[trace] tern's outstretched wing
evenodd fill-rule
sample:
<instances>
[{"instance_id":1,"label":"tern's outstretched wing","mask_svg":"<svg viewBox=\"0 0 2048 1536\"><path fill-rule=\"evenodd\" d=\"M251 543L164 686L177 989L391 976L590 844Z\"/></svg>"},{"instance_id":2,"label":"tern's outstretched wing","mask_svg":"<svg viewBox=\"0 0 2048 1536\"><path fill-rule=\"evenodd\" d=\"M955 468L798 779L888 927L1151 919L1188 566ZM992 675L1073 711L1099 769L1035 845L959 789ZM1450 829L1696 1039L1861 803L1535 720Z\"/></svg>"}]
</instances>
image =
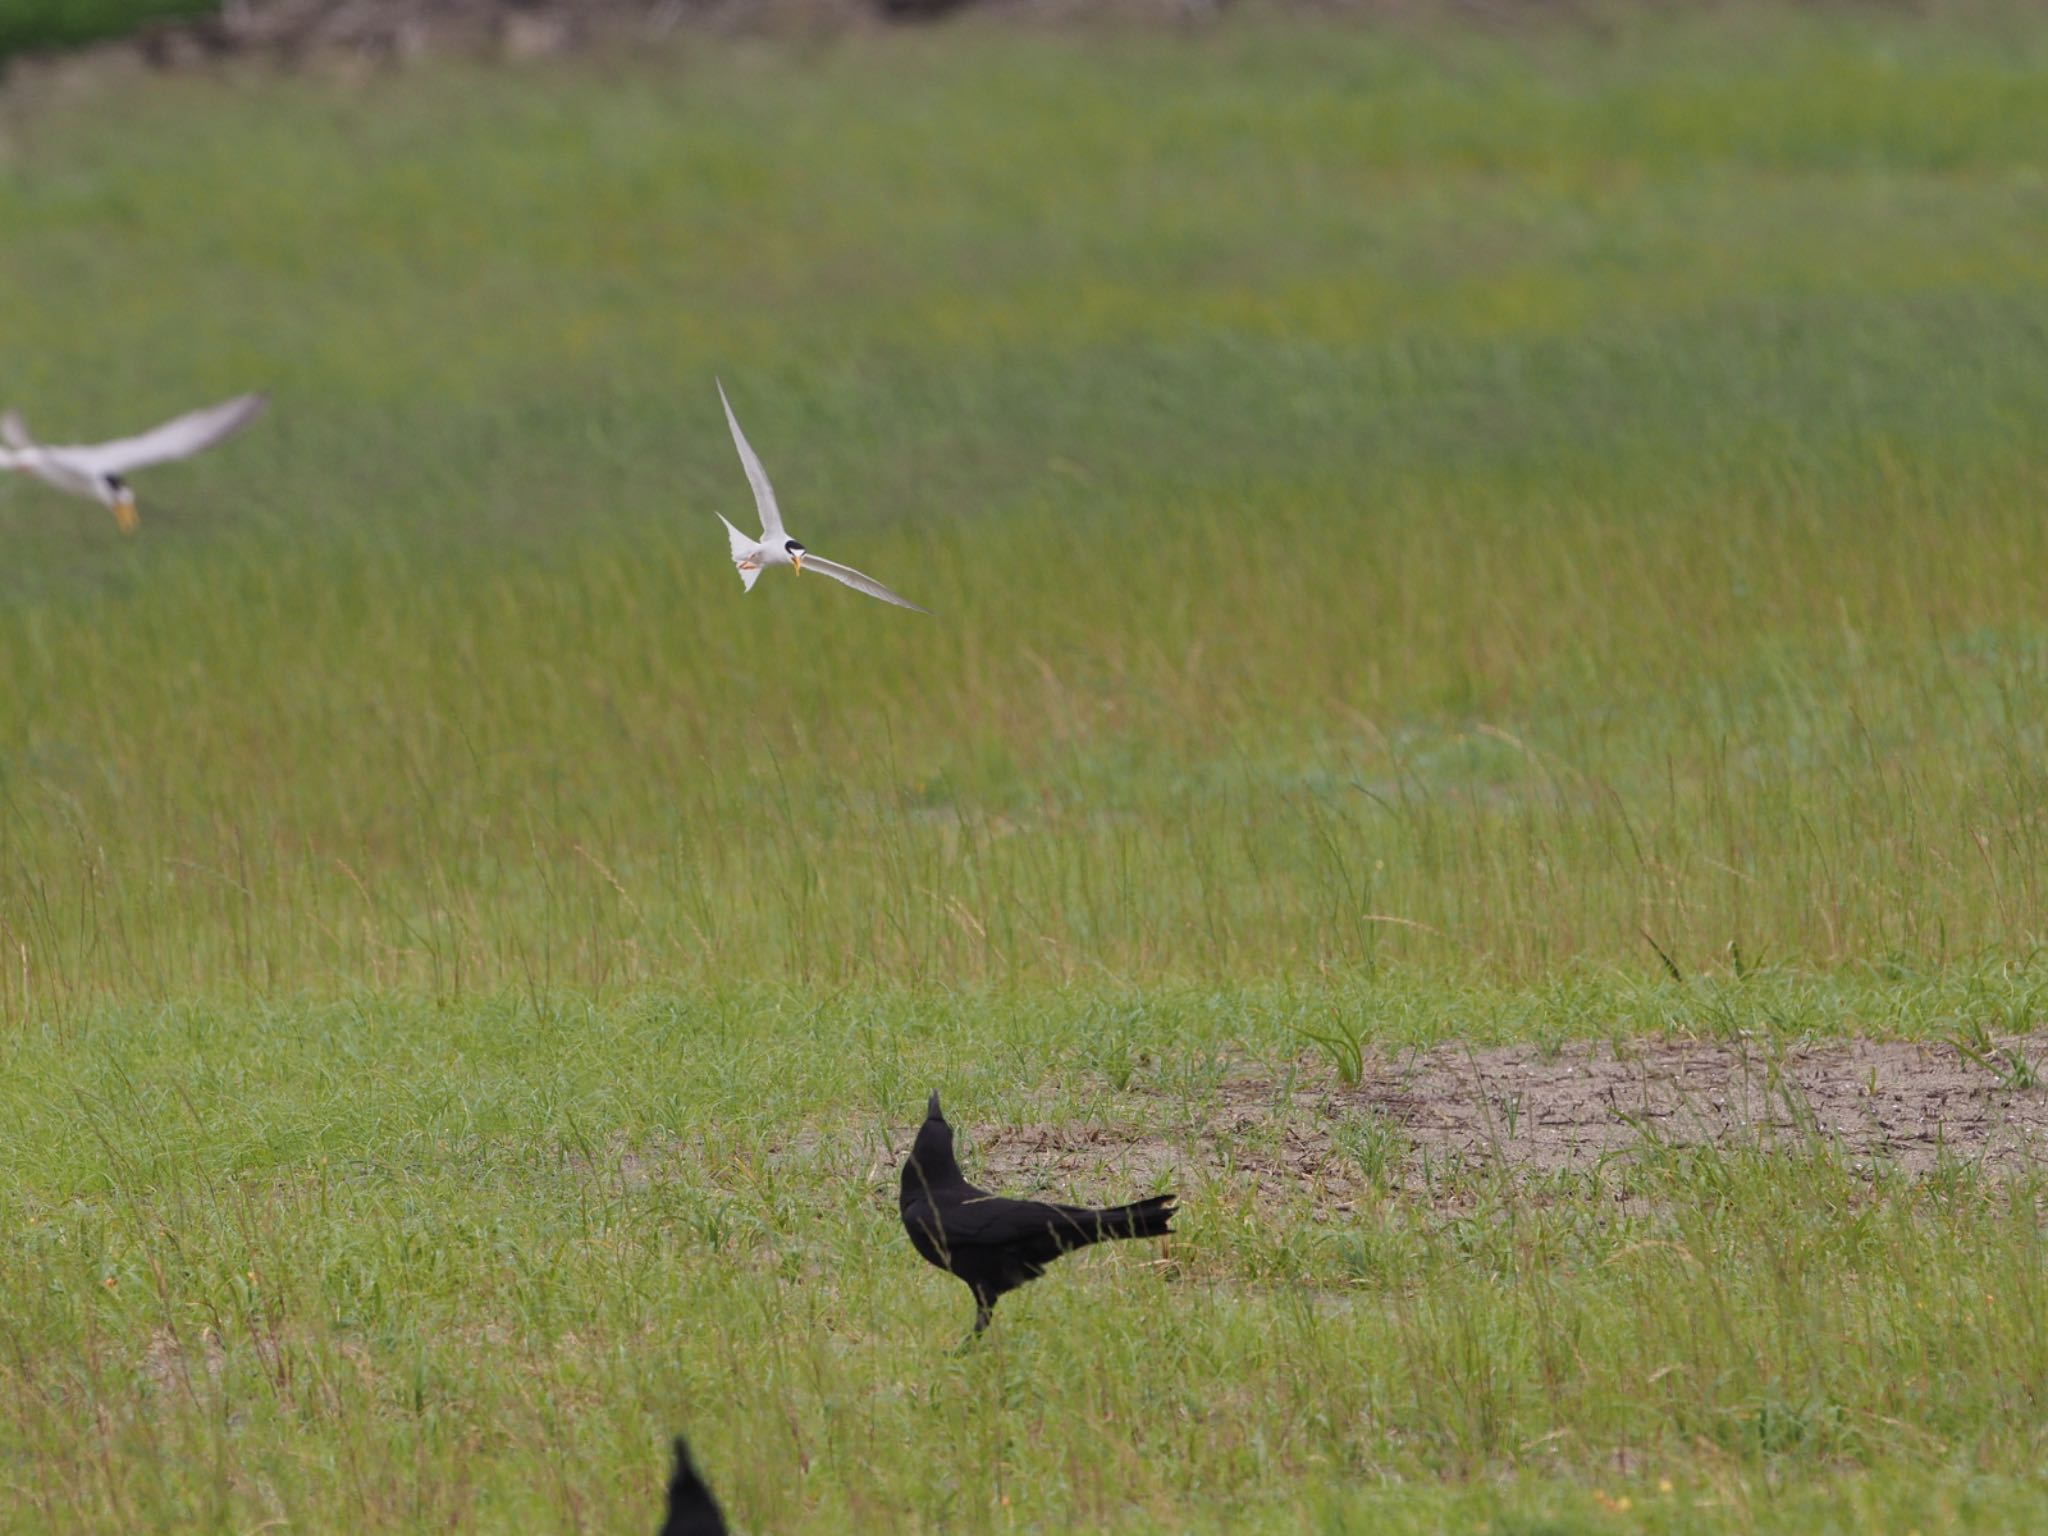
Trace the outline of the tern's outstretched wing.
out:
<instances>
[{"instance_id":1,"label":"tern's outstretched wing","mask_svg":"<svg viewBox=\"0 0 2048 1536\"><path fill-rule=\"evenodd\" d=\"M772 486L761 462L749 444L723 391L722 382L715 380L734 441L753 492L763 524L762 542L779 546L787 537Z\"/></svg>"},{"instance_id":2,"label":"tern's outstretched wing","mask_svg":"<svg viewBox=\"0 0 2048 1536\"><path fill-rule=\"evenodd\" d=\"M854 569L810 554L805 554L802 570L818 572L861 592L886 602L929 615L929 610L907 600L873 579Z\"/></svg>"},{"instance_id":3,"label":"tern's outstretched wing","mask_svg":"<svg viewBox=\"0 0 2048 1536\"><path fill-rule=\"evenodd\" d=\"M0 443L11 449L20 450L35 446L35 442L28 429L24 418L18 409L10 409L0 416Z\"/></svg>"},{"instance_id":4,"label":"tern's outstretched wing","mask_svg":"<svg viewBox=\"0 0 2048 1536\"><path fill-rule=\"evenodd\" d=\"M34 447L20 450L0 450L0 466L23 471L55 489L113 506L113 488L102 478L47 449Z\"/></svg>"},{"instance_id":5,"label":"tern's outstretched wing","mask_svg":"<svg viewBox=\"0 0 2048 1536\"><path fill-rule=\"evenodd\" d=\"M184 458L210 447L247 427L267 406L267 396L250 393L217 405L188 413L137 436L99 444L63 447L52 450L78 466L96 474L119 475L147 465Z\"/></svg>"}]
</instances>

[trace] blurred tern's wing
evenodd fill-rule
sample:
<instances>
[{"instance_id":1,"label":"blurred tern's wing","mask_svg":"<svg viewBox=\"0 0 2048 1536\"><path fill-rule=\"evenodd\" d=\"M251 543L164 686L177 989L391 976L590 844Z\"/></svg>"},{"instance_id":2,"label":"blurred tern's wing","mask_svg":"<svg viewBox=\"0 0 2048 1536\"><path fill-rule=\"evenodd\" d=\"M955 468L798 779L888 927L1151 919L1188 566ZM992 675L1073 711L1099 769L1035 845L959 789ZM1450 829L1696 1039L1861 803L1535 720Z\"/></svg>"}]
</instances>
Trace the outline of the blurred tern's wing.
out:
<instances>
[{"instance_id":1,"label":"blurred tern's wing","mask_svg":"<svg viewBox=\"0 0 2048 1536\"><path fill-rule=\"evenodd\" d=\"M57 489L91 500L97 500L111 506L110 491L104 480L46 448L37 447L12 452L12 466Z\"/></svg>"},{"instance_id":2,"label":"blurred tern's wing","mask_svg":"<svg viewBox=\"0 0 2048 1536\"><path fill-rule=\"evenodd\" d=\"M8 448L20 450L35 446L34 440L29 432L21 412L17 409L10 409L0 416L0 442Z\"/></svg>"},{"instance_id":3,"label":"blurred tern's wing","mask_svg":"<svg viewBox=\"0 0 2048 1536\"><path fill-rule=\"evenodd\" d=\"M780 545L787 537L772 486L761 462L749 444L723 391L722 382L715 380L735 444L754 495L763 526L761 543Z\"/></svg>"},{"instance_id":4,"label":"blurred tern's wing","mask_svg":"<svg viewBox=\"0 0 2048 1536\"><path fill-rule=\"evenodd\" d=\"M806 553L803 560L802 570L818 572L861 592L886 602L929 615L929 610L907 600L868 576L852 568Z\"/></svg>"},{"instance_id":5,"label":"blurred tern's wing","mask_svg":"<svg viewBox=\"0 0 2048 1536\"><path fill-rule=\"evenodd\" d=\"M52 450L78 466L98 474L117 475L152 464L185 458L212 446L247 427L267 406L267 396L251 393L211 407L187 413L138 436L99 444L67 447Z\"/></svg>"}]
</instances>

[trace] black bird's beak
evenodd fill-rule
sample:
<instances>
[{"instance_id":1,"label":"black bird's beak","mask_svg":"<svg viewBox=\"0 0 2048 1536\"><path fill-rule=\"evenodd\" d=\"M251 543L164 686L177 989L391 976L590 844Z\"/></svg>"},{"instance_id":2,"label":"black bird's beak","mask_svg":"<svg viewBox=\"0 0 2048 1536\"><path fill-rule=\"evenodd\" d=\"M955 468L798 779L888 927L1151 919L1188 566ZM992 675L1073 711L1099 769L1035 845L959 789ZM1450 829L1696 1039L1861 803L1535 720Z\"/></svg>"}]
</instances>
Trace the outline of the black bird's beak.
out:
<instances>
[{"instance_id":1,"label":"black bird's beak","mask_svg":"<svg viewBox=\"0 0 2048 1536\"><path fill-rule=\"evenodd\" d=\"M944 1118L940 1105L938 1093L934 1089L929 1098L927 1112L927 1120L943 1120Z\"/></svg>"}]
</instances>

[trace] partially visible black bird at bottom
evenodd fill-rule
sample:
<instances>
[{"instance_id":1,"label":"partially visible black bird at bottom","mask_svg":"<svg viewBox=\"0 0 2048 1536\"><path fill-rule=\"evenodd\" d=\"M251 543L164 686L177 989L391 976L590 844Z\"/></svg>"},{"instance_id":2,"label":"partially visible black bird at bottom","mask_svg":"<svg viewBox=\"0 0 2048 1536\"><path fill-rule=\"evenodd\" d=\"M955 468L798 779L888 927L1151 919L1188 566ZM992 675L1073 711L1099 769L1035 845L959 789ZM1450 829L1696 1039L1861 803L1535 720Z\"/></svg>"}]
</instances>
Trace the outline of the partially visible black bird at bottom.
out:
<instances>
[{"instance_id":1,"label":"partially visible black bird at bottom","mask_svg":"<svg viewBox=\"0 0 2048 1536\"><path fill-rule=\"evenodd\" d=\"M1100 1209L999 1197L968 1183L955 1157L952 1126L943 1117L937 1092L931 1093L927 1114L900 1175L899 1210L907 1233L922 1258L967 1283L978 1307L971 1338L987 1328L999 1297L1042 1275L1047 1265L1064 1254L1103 1240L1167 1236L1177 1200L1171 1192L1114 1208Z\"/></svg>"},{"instance_id":2,"label":"partially visible black bird at bottom","mask_svg":"<svg viewBox=\"0 0 2048 1536\"><path fill-rule=\"evenodd\" d=\"M716 1501L694 1466L685 1439L679 1435L674 1442L675 1470L669 1487L667 1517L658 1536L728 1536L728 1529Z\"/></svg>"}]
</instances>

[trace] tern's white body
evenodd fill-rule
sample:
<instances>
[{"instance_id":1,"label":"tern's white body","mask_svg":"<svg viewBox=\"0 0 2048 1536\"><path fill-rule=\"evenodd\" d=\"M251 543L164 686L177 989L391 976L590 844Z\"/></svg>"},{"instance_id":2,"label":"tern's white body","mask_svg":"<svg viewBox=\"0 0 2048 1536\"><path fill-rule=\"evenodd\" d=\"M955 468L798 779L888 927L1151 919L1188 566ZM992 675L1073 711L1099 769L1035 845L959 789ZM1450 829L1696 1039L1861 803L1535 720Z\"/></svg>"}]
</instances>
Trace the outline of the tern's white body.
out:
<instances>
[{"instance_id":1,"label":"tern's white body","mask_svg":"<svg viewBox=\"0 0 2048 1536\"><path fill-rule=\"evenodd\" d=\"M728 533L732 558L746 588L749 592L763 569L775 565L795 567L795 558L782 542L771 544L748 536L718 513Z\"/></svg>"},{"instance_id":2,"label":"tern's white body","mask_svg":"<svg viewBox=\"0 0 2048 1536\"><path fill-rule=\"evenodd\" d=\"M760 539L750 538L719 514L728 534L732 558L746 591L750 591L764 569L786 565L799 574L807 567L879 600L921 612L929 612L857 570L810 554L803 544L787 536L773 489L759 459L749 444L719 382L718 387L733 439L752 488L764 527Z\"/></svg>"},{"instance_id":3,"label":"tern's white body","mask_svg":"<svg viewBox=\"0 0 2048 1536\"><path fill-rule=\"evenodd\" d=\"M57 489L100 502L112 510L123 531L132 531L138 522L134 495L123 477L134 469L187 457L219 443L249 425L264 409L267 399L258 393L185 414L137 436L98 444L56 446L39 443L31 436L20 412L9 410L0 420L0 469L28 474Z\"/></svg>"}]
</instances>

